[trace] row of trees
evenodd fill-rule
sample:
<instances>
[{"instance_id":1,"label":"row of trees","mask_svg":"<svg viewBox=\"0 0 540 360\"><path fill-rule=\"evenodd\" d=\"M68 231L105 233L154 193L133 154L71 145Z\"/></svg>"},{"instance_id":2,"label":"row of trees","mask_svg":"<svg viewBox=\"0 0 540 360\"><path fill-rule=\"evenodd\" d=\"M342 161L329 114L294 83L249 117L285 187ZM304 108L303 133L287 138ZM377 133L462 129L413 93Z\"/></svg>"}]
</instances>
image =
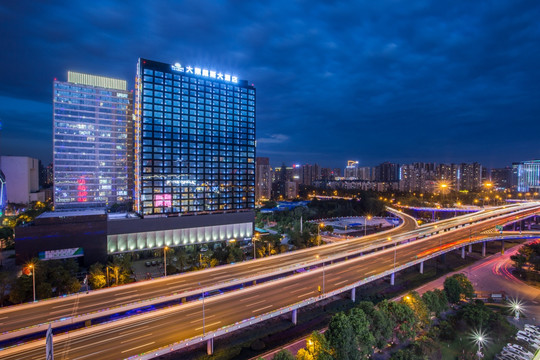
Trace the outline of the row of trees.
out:
<instances>
[{"instance_id":1,"label":"row of trees","mask_svg":"<svg viewBox=\"0 0 540 360\"><path fill-rule=\"evenodd\" d=\"M3 307L5 300L8 300L14 304L31 301L33 298L33 273L35 270L35 275L36 299L43 299L78 292L81 288L81 283L76 276L79 271L79 265L75 260L71 259L64 261L57 260L41 261L37 259L32 259L33 269L29 270L23 271L22 275L15 279L10 278L7 272L0 272L0 303ZM9 297L7 295L9 288Z\"/></svg>"},{"instance_id":2,"label":"row of trees","mask_svg":"<svg viewBox=\"0 0 540 360\"><path fill-rule=\"evenodd\" d=\"M456 274L446 279L443 290L436 289L432 291L425 292L422 296L413 291L405 296L398 302L384 300L375 305L371 302L363 301L347 312L341 312L333 316L325 333L313 332L306 342L306 347L299 350L295 357L289 352L285 350L278 353L274 358L280 360L329 360L333 359L344 360L365 358L377 351L385 349L389 344L404 343L412 343L409 347L393 354L391 358L395 360L414 359L425 359L440 358L440 349L436 339L439 333L439 327L432 327L432 319L448 309L449 303L457 303L466 297L473 297L472 285L463 274ZM467 321L475 321L473 310L468 307L464 311Z\"/></svg>"}]
</instances>

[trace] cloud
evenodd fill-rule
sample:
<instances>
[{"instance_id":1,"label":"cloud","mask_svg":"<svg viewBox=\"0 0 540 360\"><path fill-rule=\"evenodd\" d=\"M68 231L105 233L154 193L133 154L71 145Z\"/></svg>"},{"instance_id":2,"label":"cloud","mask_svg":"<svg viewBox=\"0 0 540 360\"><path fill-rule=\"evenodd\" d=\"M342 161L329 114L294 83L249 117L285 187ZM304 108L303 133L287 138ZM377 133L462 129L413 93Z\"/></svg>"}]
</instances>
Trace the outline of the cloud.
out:
<instances>
[{"instance_id":1,"label":"cloud","mask_svg":"<svg viewBox=\"0 0 540 360\"><path fill-rule=\"evenodd\" d=\"M41 153L50 155L51 136L44 136L36 143L35 127L50 127L41 131L50 132L53 78L65 80L67 69L125 79L133 87L137 57L143 57L160 61L196 64L227 70L254 84L257 89L257 131L262 152L279 143L281 153L271 154L274 162L318 161L327 166L342 167L348 158L364 158L369 165L385 161L476 161L501 167L515 161L540 157L538 143L540 103L540 47L540 2L524 0L502 0L493 2L402 0L347 2L273 0L265 2L190 0L181 2L133 0L127 5L117 1L52 0L31 5L21 0L0 3L0 32L3 42L0 64L3 70L0 94L8 102L22 99L33 102L7 114L0 112L6 128L17 129L20 147L42 146ZM15 151L20 148L2 143L3 150ZM18 126L7 126L13 120Z\"/></svg>"},{"instance_id":2,"label":"cloud","mask_svg":"<svg viewBox=\"0 0 540 360\"><path fill-rule=\"evenodd\" d=\"M271 134L270 136L266 137L258 138L257 141L258 144L278 144L283 143L289 141L290 137L286 135L282 134Z\"/></svg>"}]
</instances>

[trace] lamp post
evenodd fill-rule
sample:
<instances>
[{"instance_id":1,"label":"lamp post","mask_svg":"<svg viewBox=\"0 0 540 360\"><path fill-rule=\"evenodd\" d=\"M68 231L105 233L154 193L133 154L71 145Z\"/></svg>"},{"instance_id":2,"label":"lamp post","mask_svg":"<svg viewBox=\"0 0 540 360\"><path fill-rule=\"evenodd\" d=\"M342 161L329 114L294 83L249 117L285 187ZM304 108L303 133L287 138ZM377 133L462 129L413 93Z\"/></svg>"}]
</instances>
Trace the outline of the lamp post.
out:
<instances>
[{"instance_id":1,"label":"lamp post","mask_svg":"<svg viewBox=\"0 0 540 360\"><path fill-rule=\"evenodd\" d=\"M165 278L167 275L167 271L166 266L167 266L166 259L166 253L169 248L167 247L169 246L165 246L164 249L164 274Z\"/></svg>"},{"instance_id":2,"label":"lamp post","mask_svg":"<svg viewBox=\"0 0 540 360\"><path fill-rule=\"evenodd\" d=\"M393 266L394 270L394 274L395 272L396 265L397 251L397 242L395 242L394 251L394 264ZM388 241L391 241L391 237L388 237Z\"/></svg>"},{"instance_id":3,"label":"lamp post","mask_svg":"<svg viewBox=\"0 0 540 360\"><path fill-rule=\"evenodd\" d=\"M325 265L323 260L322 267L323 272L322 277L322 293L324 296L325 290ZM319 255L315 255L316 259L319 259L320 257Z\"/></svg>"},{"instance_id":4,"label":"lamp post","mask_svg":"<svg viewBox=\"0 0 540 360\"><path fill-rule=\"evenodd\" d=\"M320 223L317 227L318 231L318 246L320 246L320 242L321 238L320 233L320 229L324 227L324 223Z\"/></svg>"},{"instance_id":5,"label":"lamp post","mask_svg":"<svg viewBox=\"0 0 540 360\"><path fill-rule=\"evenodd\" d=\"M28 267L32 270L32 274L33 290L33 302L36 302L36 298L35 281L35 265L33 264L29 264Z\"/></svg>"},{"instance_id":6,"label":"lamp post","mask_svg":"<svg viewBox=\"0 0 540 360\"><path fill-rule=\"evenodd\" d=\"M202 310L203 328L203 336L205 336L205 312L204 293L204 289L202 292ZM199 281L199 286L201 286L201 284Z\"/></svg>"},{"instance_id":7,"label":"lamp post","mask_svg":"<svg viewBox=\"0 0 540 360\"><path fill-rule=\"evenodd\" d=\"M253 248L253 259L256 259L256 248L255 241L258 240L259 235L257 234L259 233L255 234L252 238Z\"/></svg>"},{"instance_id":8,"label":"lamp post","mask_svg":"<svg viewBox=\"0 0 540 360\"><path fill-rule=\"evenodd\" d=\"M485 333L481 330L475 330L477 331L473 331L472 337L474 342L478 347L477 355L479 359L483 358L485 356L482 352L482 348L485 343L487 343L488 339Z\"/></svg>"},{"instance_id":9,"label":"lamp post","mask_svg":"<svg viewBox=\"0 0 540 360\"><path fill-rule=\"evenodd\" d=\"M366 236L367 232L367 221L372 219L372 216L369 215L365 217L364 224L364 236Z\"/></svg>"}]
</instances>

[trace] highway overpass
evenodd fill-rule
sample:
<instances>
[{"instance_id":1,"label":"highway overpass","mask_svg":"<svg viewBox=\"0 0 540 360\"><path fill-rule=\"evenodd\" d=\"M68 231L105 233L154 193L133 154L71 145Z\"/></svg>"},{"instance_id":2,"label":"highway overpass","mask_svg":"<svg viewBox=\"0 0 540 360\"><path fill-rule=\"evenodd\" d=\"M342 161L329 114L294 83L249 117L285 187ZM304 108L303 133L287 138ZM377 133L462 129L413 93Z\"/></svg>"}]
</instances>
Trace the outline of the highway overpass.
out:
<instances>
[{"instance_id":1,"label":"highway overpass","mask_svg":"<svg viewBox=\"0 0 540 360\"><path fill-rule=\"evenodd\" d=\"M206 299L204 332L203 336L202 301L196 301L162 310L84 329L68 335L55 336L55 352L64 358L122 358L144 353L147 358L221 335L283 313L294 311L298 308L319 300L356 287L443 253L475 242L503 239L489 235L478 234L499 224L510 223L538 213L540 209L539 204L530 204L462 217L422 227L386 241L387 249L340 261L344 254L324 253L323 250L331 245L322 246L315 249L319 253L308 255L314 257L314 263L303 257L308 264L316 263L320 265L317 269ZM0 352L0 357L8 359L37 358L44 354L43 341L37 342ZM325 294L318 296L317 287L323 285ZM371 248L367 244L356 249L365 252Z\"/></svg>"}]
</instances>

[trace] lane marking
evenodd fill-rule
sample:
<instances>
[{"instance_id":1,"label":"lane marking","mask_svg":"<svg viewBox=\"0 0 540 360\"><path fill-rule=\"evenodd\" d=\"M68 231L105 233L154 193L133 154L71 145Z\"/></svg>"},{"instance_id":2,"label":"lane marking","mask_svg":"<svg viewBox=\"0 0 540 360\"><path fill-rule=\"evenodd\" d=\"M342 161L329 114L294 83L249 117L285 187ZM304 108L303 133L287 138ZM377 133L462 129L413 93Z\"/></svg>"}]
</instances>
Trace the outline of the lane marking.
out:
<instances>
[{"instance_id":1,"label":"lane marking","mask_svg":"<svg viewBox=\"0 0 540 360\"><path fill-rule=\"evenodd\" d=\"M297 298L299 298L304 297L313 293L315 291L310 291L310 292L297 296Z\"/></svg>"},{"instance_id":2,"label":"lane marking","mask_svg":"<svg viewBox=\"0 0 540 360\"><path fill-rule=\"evenodd\" d=\"M190 324L202 322L202 317L198 319L190 322ZM205 319L209 319L210 318L215 317L215 315L210 315L212 316L205 316Z\"/></svg>"},{"instance_id":3,"label":"lane marking","mask_svg":"<svg viewBox=\"0 0 540 360\"><path fill-rule=\"evenodd\" d=\"M254 310L251 312L254 313L259 312L259 311L267 309L273 307L273 305L268 305L268 306Z\"/></svg>"},{"instance_id":4,"label":"lane marking","mask_svg":"<svg viewBox=\"0 0 540 360\"><path fill-rule=\"evenodd\" d=\"M215 325L222 323L221 322L221 321L219 321L214 323L208 324L207 325L206 323L205 328ZM202 327L198 327L200 328L196 328L195 330L200 330L204 328Z\"/></svg>"},{"instance_id":5,"label":"lane marking","mask_svg":"<svg viewBox=\"0 0 540 360\"><path fill-rule=\"evenodd\" d=\"M145 334L145 335L133 338L131 338L127 340L121 342L122 344L130 342L136 340L147 337L148 336L154 335L151 333L147 333L149 334Z\"/></svg>"},{"instance_id":6,"label":"lane marking","mask_svg":"<svg viewBox=\"0 0 540 360\"><path fill-rule=\"evenodd\" d=\"M123 351L120 353L125 353L139 348L154 344L156 342L151 342L146 344L145 344L129 349Z\"/></svg>"}]
</instances>

